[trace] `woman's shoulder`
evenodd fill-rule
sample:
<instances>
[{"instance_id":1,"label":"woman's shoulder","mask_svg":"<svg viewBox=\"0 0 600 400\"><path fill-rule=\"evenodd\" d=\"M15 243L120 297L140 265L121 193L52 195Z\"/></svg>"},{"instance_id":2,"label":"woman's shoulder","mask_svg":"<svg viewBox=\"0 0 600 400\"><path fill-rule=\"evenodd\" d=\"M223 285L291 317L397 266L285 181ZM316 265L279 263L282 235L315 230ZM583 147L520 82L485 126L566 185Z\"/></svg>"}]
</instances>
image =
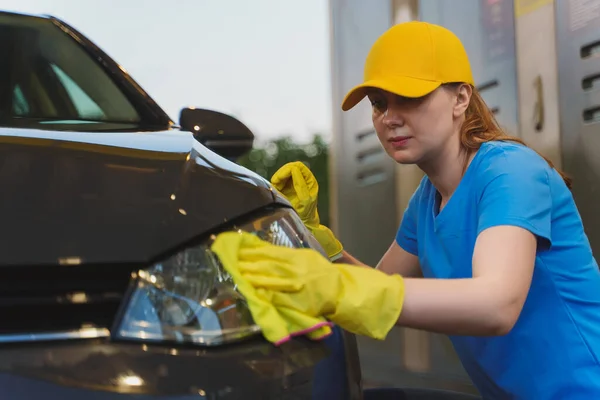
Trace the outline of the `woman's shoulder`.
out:
<instances>
[{"instance_id":1,"label":"woman's shoulder","mask_svg":"<svg viewBox=\"0 0 600 400\"><path fill-rule=\"evenodd\" d=\"M495 140L483 143L478 151L482 151L483 159L491 162L494 161L525 161L533 163L546 162L537 152L530 147L520 143L504 140Z\"/></svg>"},{"instance_id":2,"label":"woman's shoulder","mask_svg":"<svg viewBox=\"0 0 600 400\"><path fill-rule=\"evenodd\" d=\"M549 186L554 180L550 178L553 177L552 168L545 159L534 150L522 144L503 141L495 141L483 143L476 155L474 169L470 181L471 189L479 197L489 190L503 188L507 190L506 185L510 185L511 190L529 190L537 185Z\"/></svg>"},{"instance_id":3,"label":"woman's shoulder","mask_svg":"<svg viewBox=\"0 0 600 400\"><path fill-rule=\"evenodd\" d=\"M477 169L480 175L513 174L526 175L530 173L541 174L547 174L551 168L547 161L539 154L534 150L520 143L507 141L491 141L482 144L478 152L479 159Z\"/></svg>"}]
</instances>

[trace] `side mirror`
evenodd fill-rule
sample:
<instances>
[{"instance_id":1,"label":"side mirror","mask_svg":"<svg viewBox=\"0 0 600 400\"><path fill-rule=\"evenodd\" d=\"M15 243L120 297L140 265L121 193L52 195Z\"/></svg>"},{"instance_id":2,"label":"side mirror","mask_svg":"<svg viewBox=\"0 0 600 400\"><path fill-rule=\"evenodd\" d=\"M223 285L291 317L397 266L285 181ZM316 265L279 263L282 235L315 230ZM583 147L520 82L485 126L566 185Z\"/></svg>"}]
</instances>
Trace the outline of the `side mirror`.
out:
<instances>
[{"instance_id":1,"label":"side mirror","mask_svg":"<svg viewBox=\"0 0 600 400\"><path fill-rule=\"evenodd\" d=\"M189 108L183 108L180 113L180 122L181 130L192 132L195 139L205 146L221 156L233 161L245 154L252 149L254 140L254 135L248 127L234 117L213 110Z\"/></svg>"}]
</instances>

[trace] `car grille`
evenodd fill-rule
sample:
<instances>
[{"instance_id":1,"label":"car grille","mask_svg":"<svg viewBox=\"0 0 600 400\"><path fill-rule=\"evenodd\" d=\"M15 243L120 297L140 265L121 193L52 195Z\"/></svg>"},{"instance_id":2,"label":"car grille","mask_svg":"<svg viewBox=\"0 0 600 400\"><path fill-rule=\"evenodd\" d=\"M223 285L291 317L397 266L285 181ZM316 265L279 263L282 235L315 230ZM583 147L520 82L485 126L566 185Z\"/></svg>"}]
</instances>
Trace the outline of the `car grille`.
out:
<instances>
[{"instance_id":1,"label":"car grille","mask_svg":"<svg viewBox=\"0 0 600 400\"><path fill-rule=\"evenodd\" d=\"M120 265L72 266L62 265L60 266L10 267L0 267L0 335L35 334L39 333L72 331L84 328L110 328L112 324L131 277L131 272L136 268Z\"/></svg>"}]
</instances>

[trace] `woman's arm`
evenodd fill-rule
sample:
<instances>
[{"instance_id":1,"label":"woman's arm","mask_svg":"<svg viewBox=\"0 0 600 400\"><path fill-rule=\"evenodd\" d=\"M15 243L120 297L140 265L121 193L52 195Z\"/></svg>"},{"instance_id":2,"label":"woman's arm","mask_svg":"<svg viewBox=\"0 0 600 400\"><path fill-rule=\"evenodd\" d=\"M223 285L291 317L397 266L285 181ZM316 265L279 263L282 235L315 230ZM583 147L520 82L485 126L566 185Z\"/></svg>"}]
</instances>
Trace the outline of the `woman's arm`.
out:
<instances>
[{"instance_id":1,"label":"woman's arm","mask_svg":"<svg viewBox=\"0 0 600 400\"><path fill-rule=\"evenodd\" d=\"M343 250L341 256L334 261L335 263L346 264L354 265L358 266L362 266L372 268L366 264L365 264L353 256L345 250Z\"/></svg>"},{"instance_id":2,"label":"woman's arm","mask_svg":"<svg viewBox=\"0 0 600 400\"><path fill-rule=\"evenodd\" d=\"M375 268L387 274L399 274L404 277L422 277L418 257L406 251L394 241L384 255ZM339 263L348 264L372 268L372 267L362 262L344 250L341 257L334 262Z\"/></svg>"},{"instance_id":3,"label":"woman's arm","mask_svg":"<svg viewBox=\"0 0 600 400\"><path fill-rule=\"evenodd\" d=\"M477 238L473 258L473 278L444 280L438 279L405 279L405 298L398 325L453 335L469 335L476 336L503 335L510 331L518 319L527 296L532 278L535 261L537 245L536 237L530 231L514 226L496 226L483 231Z\"/></svg>"},{"instance_id":4,"label":"woman's arm","mask_svg":"<svg viewBox=\"0 0 600 400\"><path fill-rule=\"evenodd\" d=\"M379 270L389 275L398 274L406 278L417 278L422 277L422 274L418 257L405 250L394 240L376 267Z\"/></svg>"}]
</instances>

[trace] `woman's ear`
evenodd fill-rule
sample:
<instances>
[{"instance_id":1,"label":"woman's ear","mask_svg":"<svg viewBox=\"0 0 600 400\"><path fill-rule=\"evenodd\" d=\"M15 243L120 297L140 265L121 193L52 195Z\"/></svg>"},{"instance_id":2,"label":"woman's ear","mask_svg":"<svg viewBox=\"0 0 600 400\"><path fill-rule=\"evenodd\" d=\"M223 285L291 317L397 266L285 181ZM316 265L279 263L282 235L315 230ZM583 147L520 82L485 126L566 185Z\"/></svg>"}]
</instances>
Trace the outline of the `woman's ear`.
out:
<instances>
[{"instance_id":1,"label":"woman's ear","mask_svg":"<svg viewBox=\"0 0 600 400\"><path fill-rule=\"evenodd\" d=\"M461 84L458 89L456 93L456 98L454 108L454 117L458 118L465 113L468 106L472 95L472 90L473 90L471 86L467 84Z\"/></svg>"}]
</instances>

